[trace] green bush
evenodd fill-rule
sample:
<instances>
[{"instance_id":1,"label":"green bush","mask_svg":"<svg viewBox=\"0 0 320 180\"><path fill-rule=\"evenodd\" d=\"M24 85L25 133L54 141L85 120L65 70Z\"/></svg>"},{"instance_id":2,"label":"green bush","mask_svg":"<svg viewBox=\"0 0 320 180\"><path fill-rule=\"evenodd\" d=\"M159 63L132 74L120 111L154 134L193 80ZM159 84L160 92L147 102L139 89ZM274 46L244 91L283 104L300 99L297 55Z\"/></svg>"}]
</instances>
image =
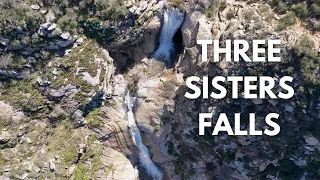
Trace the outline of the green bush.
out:
<instances>
[{"instance_id":1,"label":"green bush","mask_svg":"<svg viewBox=\"0 0 320 180\"><path fill-rule=\"evenodd\" d=\"M284 2L280 1L281 2L278 2L275 8L275 11L279 13L284 13L289 9L288 5Z\"/></svg>"},{"instance_id":2,"label":"green bush","mask_svg":"<svg viewBox=\"0 0 320 180\"><path fill-rule=\"evenodd\" d=\"M319 86L320 84L319 70L320 58L316 53L312 53L310 54L305 54L305 55L300 61L300 71L303 78L306 82L314 85Z\"/></svg>"},{"instance_id":3,"label":"green bush","mask_svg":"<svg viewBox=\"0 0 320 180\"><path fill-rule=\"evenodd\" d=\"M87 171L86 167L84 165L80 164L79 164L75 170L75 180L89 180L89 179L86 173Z\"/></svg>"},{"instance_id":4,"label":"green bush","mask_svg":"<svg viewBox=\"0 0 320 180\"><path fill-rule=\"evenodd\" d=\"M126 10L124 6L123 7L123 2L122 0L116 1L118 0L112 0L108 1L102 0L97 0L94 5L95 5L97 9L97 13L96 15L103 20L113 20L117 21L118 20L126 15Z\"/></svg>"},{"instance_id":5,"label":"green bush","mask_svg":"<svg viewBox=\"0 0 320 180\"><path fill-rule=\"evenodd\" d=\"M317 52L314 48L314 42L308 37L304 35L300 38L299 44L294 47L293 50L293 57L296 61L299 66L299 71L301 76L305 83L310 85L313 87L319 86L320 85L319 68L320 62L320 58Z\"/></svg>"},{"instance_id":6,"label":"green bush","mask_svg":"<svg viewBox=\"0 0 320 180\"><path fill-rule=\"evenodd\" d=\"M75 15L75 13L68 13L66 14L60 18L59 18L57 23L61 28L62 30L71 32L76 33L78 25L77 19Z\"/></svg>"},{"instance_id":7,"label":"green bush","mask_svg":"<svg viewBox=\"0 0 320 180\"><path fill-rule=\"evenodd\" d=\"M316 31L320 31L320 22L309 22L309 23L311 30Z\"/></svg>"},{"instance_id":8,"label":"green bush","mask_svg":"<svg viewBox=\"0 0 320 180\"><path fill-rule=\"evenodd\" d=\"M0 34L5 36L18 26L27 28L28 29L34 31L36 31L40 24L44 22L44 18L43 17L40 13L36 11L32 11L29 7L21 3L22 4L20 4L16 2L8 2L6 1L1 4L0 2Z\"/></svg>"},{"instance_id":9,"label":"green bush","mask_svg":"<svg viewBox=\"0 0 320 180\"><path fill-rule=\"evenodd\" d=\"M312 15L318 18L320 18L320 5L318 5L315 3L310 6L311 12Z\"/></svg>"},{"instance_id":10,"label":"green bush","mask_svg":"<svg viewBox=\"0 0 320 180\"><path fill-rule=\"evenodd\" d=\"M278 21L280 21L277 27L277 30L283 30L290 26L295 25L297 21L297 19L294 13L292 12L287 13L284 17L283 17Z\"/></svg>"},{"instance_id":11,"label":"green bush","mask_svg":"<svg viewBox=\"0 0 320 180\"><path fill-rule=\"evenodd\" d=\"M320 24L319 20L320 16L320 1L318 0L262 0L267 3L272 7L273 7L274 11L281 14L284 14L290 11L294 12L296 16L302 20L303 20L301 24L307 28L314 31L319 31L320 29ZM288 26L286 24L282 24L279 26L279 30L284 29ZM303 22L307 20L307 24ZM312 20L312 22L309 21Z\"/></svg>"},{"instance_id":12,"label":"green bush","mask_svg":"<svg viewBox=\"0 0 320 180\"><path fill-rule=\"evenodd\" d=\"M298 17L303 18L307 18L309 15L309 11L307 7L306 3L300 3L292 5L292 9Z\"/></svg>"},{"instance_id":13,"label":"green bush","mask_svg":"<svg viewBox=\"0 0 320 180\"><path fill-rule=\"evenodd\" d=\"M305 51L307 50L311 50L313 49L315 45L313 40L309 37L306 35L302 35L300 38L299 45L301 49L302 47Z\"/></svg>"},{"instance_id":14,"label":"green bush","mask_svg":"<svg viewBox=\"0 0 320 180\"><path fill-rule=\"evenodd\" d=\"M206 17L211 18L215 17L219 11L221 11L226 8L227 5L225 1L223 0L216 0L216 2L215 0L211 6L210 4L210 6L206 11L205 9L204 15L205 13Z\"/></svg>"},{"instance_id":15,"label":"green bush","mask_svg":"<svg viewBox=\"0 0 320 180\"><path fill-rule=\"evenodd\" d=\"M98 117L100 113L101 115L101 110L99 109L95 109L89 113L85 118L88 123L89 126L95 127L99 127L103 125L102 121L101 123Z\"/></svg>"}]
</instances>

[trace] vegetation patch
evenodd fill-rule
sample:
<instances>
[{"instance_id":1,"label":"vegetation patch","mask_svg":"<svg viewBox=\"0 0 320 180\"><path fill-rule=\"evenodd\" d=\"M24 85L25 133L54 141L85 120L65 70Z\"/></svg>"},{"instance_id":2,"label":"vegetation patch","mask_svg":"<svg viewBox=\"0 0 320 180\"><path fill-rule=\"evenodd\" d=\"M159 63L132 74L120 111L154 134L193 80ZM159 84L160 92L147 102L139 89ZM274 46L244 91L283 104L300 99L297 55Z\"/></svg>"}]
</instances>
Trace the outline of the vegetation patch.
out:
<instances>
[{"instance_id":1,"label":"vegetation patch","mask_svg":"<svg viewBox=\"0 0 320 180\"><path fill-rule=\"evenodd\" d=\"M89 180L88 176L86 174L87 171L84 165L80 164L79 164L75 170L75 179L78 180Z\"/></svg>"},{"instance_id":2,"label":"vegetation patch","mask_svg":"<svg viewBox=\"0 0 320 180\"><path fill-rule=\"evenodd\" d=\"M98 109L95 109L88 114L85 118L88 123L89 126L95 127L99 127L103 125L103 123L99 120L98 116L101 114L101 109L97 108Z\"/></svg>"},{"instance_id":3,"label":"vegetation patch","mask_svg":"<svg viewBox=\"0 0 320 180\"><path fill-rule=\"evenodd\" d=\"M208 9L204 11L204 14L207 16L205 17L212 18L216 17L219 11L221 11L227 7L227 5L225 1L223 0L217 0L213 2Z\"/></svg>"},{"instance_id":4,"label":"vegetation patch","mask_svg":"<svg viewBox=\"0 0 320 180\"><path fill-rule=\"evenodd\" d=\"M280 31L285 29L290 26L295 25L297 23L297 19L294 13L292 12L287 13L284 17L282 17L279 21L279 25L278 23L277 30L279 30Z\"/></svg>"},{"instance_id":5,"label":"vegetation patch","mask_svg":"<svg viewBox=\"0 0 320 180\"><path fill-rule=\"evenodd\" d=\"M265 1L269 4L270 4L277 13L284 14L288 12L289 10L289 13L294 13L296 17L297 17L302 21L302 25L303 25L311 30L315 31L319 31L320 29L319 21L320 17L320 2L317 0L302 0L298 1L290 0L274 0L270 1ZM283 29L286 26L282 26ZM281 30L281 26L280 29L278 30Z\"/></svg>"},{"instance_id":6,"label":"vegetation patch","mask_svg":"<svg viewBox=\"0 0 320 180\"><path fill-rule=\"evenodd\" d=\"M16 109L20 109L21 108L27 115L35 117L41 116L45 115L48 111L47 102L46 104L45 98L36 88L32 80L17 81L13 80L7 80L9 81L5 81L2 83L2 87L0 90L1 93L0 100L7 102L11 105Z\"/></svg>"},{"instance_id":7,"label":"vegetation patch","mask_svg":"<svg viewBox=\"0 0 320 180\"><path fill-rule=\"evenodd\" d=\"M100 63L95 61L96 58L102 58L106 60L103 50L95 41L91 40L83 45L74 49L73 50L68 57L66 57L59 59L58 70L61 72L56 79L48 79L53 81L51 86L56 89L60 88L63 84L71 84L75 85L80 88L84 92L89 93L93 90L97 90L97 86L95 87L83 80L82 79L83 76L80 74L83 72L88 72L90 76L95 77L97 74L97 69L101 69L100 77L104 77L105 70L104 72L103 68L104 68L101 61ZM47 71L51 71L49 68ZM84 97L79 94L81 96L80 98Z\"/></svg>"}]
</instances>

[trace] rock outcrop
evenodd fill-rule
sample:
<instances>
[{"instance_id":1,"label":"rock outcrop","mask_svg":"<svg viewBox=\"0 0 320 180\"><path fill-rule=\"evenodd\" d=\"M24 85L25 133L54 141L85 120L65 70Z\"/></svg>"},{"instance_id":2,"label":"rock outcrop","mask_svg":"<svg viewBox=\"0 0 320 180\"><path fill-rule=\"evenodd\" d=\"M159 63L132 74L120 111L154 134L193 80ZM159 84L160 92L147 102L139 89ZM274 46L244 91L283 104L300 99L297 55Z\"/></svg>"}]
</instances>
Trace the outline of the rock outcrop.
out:
<instances>
[{"instance_id":1,"label":"rock outcrop","mask_svg":"<svg viewBox=\"0 0 320 180\"><path fill-rule=\"evenodd\" d=\"M102 172L98 171L96 173L97 179L123 180L134 180L139 177L138 176L137 171L132 165L130 162L124 155L117 151L111 148L107 148L102 151L101 159L100 157L102 163L108 170L106 174L105 174L103 170Z\"/></svg>"}]
</instances>

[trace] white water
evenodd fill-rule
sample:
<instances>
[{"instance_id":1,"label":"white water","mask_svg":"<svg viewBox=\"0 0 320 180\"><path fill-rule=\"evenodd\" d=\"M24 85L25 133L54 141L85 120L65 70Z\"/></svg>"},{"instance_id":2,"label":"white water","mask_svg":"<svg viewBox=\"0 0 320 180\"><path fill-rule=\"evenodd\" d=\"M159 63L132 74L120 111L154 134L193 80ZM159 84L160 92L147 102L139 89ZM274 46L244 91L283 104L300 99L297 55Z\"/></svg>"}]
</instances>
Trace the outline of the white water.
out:
<instances>
[{"instance_id":1,"label":"white water","mask_svg":"<svg viewBox=\"0 0 320 180\"><path fill-rule=\"evenodd\" d=\"M134 116L132 109L134 105L133 101L135 101L135 98L131 98L129 94L130 93L128 93L125 99L125 104L126 102L127 108L128 124L132 138L134 142L138 148L140 152L139 153L139 158L141 166L146 170L149 175L153 177L154 180L162 180L163 175L161 171L158 168L152 161L150 157L150 154L147 148L142 142L140 132L136 124Z\"/></svg>"},{"instance_id":2,"label":"white water","mask_svg":"<svg viewBox=\"0 0 320 180\"><path fill-rule=\"evenodd\" d=\"M153 57L154 57L163 61L170 62L170 57L173 52L174 48L173 38L175 34L180 26L184 18L184 13L182 13L177 9L170 9L164 11L164 19L160 37L160 44L157 50L154 52Z\"/></svg>"},{"instance_id":3,"label":"white water","mask_svg":"<svg viewBox=\"0 0 320 180\"><path fill-rule=\"evenodd\" d=\"M170 9L164 11L164 20L162 28L159 42L160 42L158 49L154 52L153 57L160 60L164 61L166 63L170 63L171 56L174 51L174 47L173 38L175 34L180 26L184 18L184 13L182 13L177 9ZM134 104L135 98L130 97L129 92L125 99L126 106L127 106L128 125L133 140L139 150L139 158L141 166L145 169L148 174L155 180L162 180L163 174L159 168L155 165L151 159L149 151L146 146L142 142L141 135L136 123L133 111Z\"/></svg>"}]
</instances>

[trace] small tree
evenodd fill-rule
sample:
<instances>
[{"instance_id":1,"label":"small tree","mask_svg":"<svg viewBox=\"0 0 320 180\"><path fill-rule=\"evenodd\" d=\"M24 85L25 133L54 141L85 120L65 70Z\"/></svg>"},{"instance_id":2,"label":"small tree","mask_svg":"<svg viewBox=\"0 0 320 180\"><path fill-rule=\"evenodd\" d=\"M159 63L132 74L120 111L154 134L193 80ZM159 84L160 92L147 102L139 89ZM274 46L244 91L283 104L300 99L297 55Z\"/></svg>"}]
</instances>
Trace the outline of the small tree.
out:
<instances>
[{"instance_id":1,"label":"small tree","mask_svg":"<svg viewBox=\"0 0 320 180\"><path fill-rule=\"evenodd\" d=\"M296 15L295 17L295 13L291 12L288 13L283 17L278 21L280 21L277 27L277 30L281 30L279 31L286 29L286 28L295 24L296 24L297 20Z\"/></svg>"}]
</instances>

